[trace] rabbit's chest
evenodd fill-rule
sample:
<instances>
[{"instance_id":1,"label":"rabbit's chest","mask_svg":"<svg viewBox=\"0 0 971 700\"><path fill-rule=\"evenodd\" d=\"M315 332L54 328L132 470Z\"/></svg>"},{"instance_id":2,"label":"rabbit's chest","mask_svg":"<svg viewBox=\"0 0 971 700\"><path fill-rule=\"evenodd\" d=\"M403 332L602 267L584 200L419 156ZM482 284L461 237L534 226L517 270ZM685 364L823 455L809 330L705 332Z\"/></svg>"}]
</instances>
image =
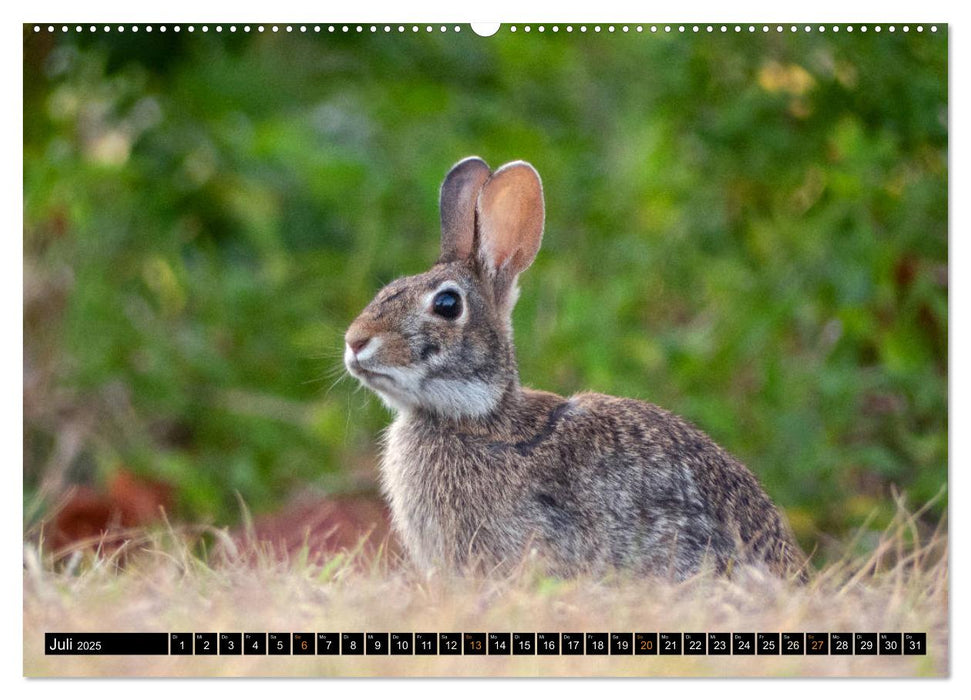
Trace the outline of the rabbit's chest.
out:
<instances>
[{"instance_id":1,"label":"rabbit's chest","mask_svg":"<svg viewBox=\"0 0 971 700\"><path fill-rule=\"evenodd\" d=\"M395 528L413 559L420 567L429 568L441 563L462 564L477 553L492 557L498 553L481 551L483 547L490 547L491 535L506 516L510 492L497 482L495 465L490 463L488 453L468 448L446 438L431 439L399 418L389 429L382 464L382 482L392 513Z\"/></svg>"}]
</instances>

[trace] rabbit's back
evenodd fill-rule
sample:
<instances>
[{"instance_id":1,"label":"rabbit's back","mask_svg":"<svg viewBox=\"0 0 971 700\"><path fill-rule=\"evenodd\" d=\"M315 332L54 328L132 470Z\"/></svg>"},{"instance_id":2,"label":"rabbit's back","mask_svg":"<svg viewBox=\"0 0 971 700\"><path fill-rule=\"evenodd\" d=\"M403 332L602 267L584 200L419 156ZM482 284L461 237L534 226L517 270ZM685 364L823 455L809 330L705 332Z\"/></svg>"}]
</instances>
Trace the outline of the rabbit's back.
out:
<instances>
[{"instance_id":1,"label":"rabbit's back","mask_svg":"<svg viewBox=\"0 0 971 700\"><path fill-rule=\"evenodd\" d=\"M535 549L553 572L562 575L619 569L682 579L707 564L722 570L733 560L766 564L775 571L784 572L795 549L782 518L749 471L687 422L646 402L585 393L569 399L521 388L507 397L495 423L450 421L418 412L399 416L388 432L382 475L398 531L415 560L426 566L491 567L518 562L528 552Z\"/></svg>"}]
</instances>

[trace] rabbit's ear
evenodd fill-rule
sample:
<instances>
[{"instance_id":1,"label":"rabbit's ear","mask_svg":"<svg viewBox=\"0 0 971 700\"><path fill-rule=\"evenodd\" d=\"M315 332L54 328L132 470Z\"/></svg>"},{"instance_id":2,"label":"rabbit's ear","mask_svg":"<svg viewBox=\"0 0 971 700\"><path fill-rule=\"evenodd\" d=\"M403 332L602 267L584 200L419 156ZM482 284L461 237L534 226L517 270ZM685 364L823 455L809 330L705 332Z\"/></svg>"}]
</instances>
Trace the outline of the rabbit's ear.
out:
<instances>
[{"instance_id":1,"label":"rabbit's ear","mask_svg":"<svg viewBox=\"0 0 971 700\"><path fill-rule=\"evenodd\" d=\"M440 192L440 207L442 234L440 262L453 262L467 259L473 251L475 234L475 208L478 195L483 185L491 174L489 167L482 159L472 156L462 160L452 167L442 184Z\"/></svg>"},{"instance_id":2,"label":"rabbit's ear","mask_svg":"<svg viewBox=\"0 0 971 700\"><path fill-rule=\"evenodd\" d=\"M532 264L540 247L544 224L544 201L541 180L536 170L525 161L516 161L500 167L481 188L476 207L478 232L477 247L479 261L487 275L492 278L497 302L503 302L518 275Z\"/></svg>"}]
</instances>

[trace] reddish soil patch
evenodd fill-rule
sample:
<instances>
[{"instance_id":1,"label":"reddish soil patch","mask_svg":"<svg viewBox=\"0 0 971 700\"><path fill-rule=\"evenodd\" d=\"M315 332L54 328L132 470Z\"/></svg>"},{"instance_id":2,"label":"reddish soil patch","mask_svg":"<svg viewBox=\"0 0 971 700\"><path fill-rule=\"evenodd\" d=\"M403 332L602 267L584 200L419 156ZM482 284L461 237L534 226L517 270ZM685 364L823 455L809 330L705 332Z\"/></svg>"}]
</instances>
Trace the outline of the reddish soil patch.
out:
<instances>
[{"instance_id":1,"label":"reddish soil patch","mask_svg":"<svg viewBox=\"0 0 971 700\"><path fill-rule=\"evenodd\" d=\"M375 494L356 494L324 497L307 497L296 500L277 513L257 517L253 524L253 534L257 543L270 545L272 551L291 556L306 544L312 559L345 550L352 551L360 549L362 553L372 555L382 547L392 553L398 552L397 544L391 533L389 511L383 500Z\"/></svg>"},{"instance_id":2,"label":"reddish soil patch","mask_svg":"<svg viewBox=\"0 0 971 700\"><path fill-rule=\"evenodd\" d=\"M99 492L88 486L78 486L45 528L45 539L50 550L56 552L75 545L84 544L110 550L120 546L126 537L124 531L148 525L161 520L163 511L170 511L173 501L173 492L171 486L159 481L138 477L122 468L110 480L106 493Z\"/></svg>"},{"instance_id":3,"label":"reddish soil patch","mask_svg":"<svg viewBox=\"0 0 971 700\"><path fill-rule=\"evenodd\" d=\"M342 551L359 551L365 555L374 555L382 548L393 555L400 551L391 533L389 512L383 500L374 493L330 496L309 496L296 499L275 513L255 517L251 532L238 527L232 534L244 552L253 544L282 558L293 556L306 545L312 561ZM170 512L173 504L173 488L168 484L136 476L126 470L119 470L109 482L105 492L86 486L76 487L56 514L45 524L44 535L47 549L56 553L87 547L98 547L107 552L114 551L133 536L133 531L160 522L164 512Z\"/></svg>"}]
</instances>

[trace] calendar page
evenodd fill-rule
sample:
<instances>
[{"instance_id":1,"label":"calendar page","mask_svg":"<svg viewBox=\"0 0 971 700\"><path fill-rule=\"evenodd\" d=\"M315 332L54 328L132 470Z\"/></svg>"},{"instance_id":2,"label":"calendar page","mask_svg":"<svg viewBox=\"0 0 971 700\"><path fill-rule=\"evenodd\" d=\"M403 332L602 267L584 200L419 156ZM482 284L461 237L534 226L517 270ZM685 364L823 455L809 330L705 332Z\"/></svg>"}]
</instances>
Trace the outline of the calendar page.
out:
<instances>
[{"instance_id":1,"label":"calendar page","mask_svg":"<svg viewBox=\"0 0 971 700\"><path fill-rule=\"evenodd\" d=\"M948 25L944 23L154 23L23 24L23 674L30 677L588 677L944 677L949 675L948 392Z\"/></svg>"}]
</instances>

